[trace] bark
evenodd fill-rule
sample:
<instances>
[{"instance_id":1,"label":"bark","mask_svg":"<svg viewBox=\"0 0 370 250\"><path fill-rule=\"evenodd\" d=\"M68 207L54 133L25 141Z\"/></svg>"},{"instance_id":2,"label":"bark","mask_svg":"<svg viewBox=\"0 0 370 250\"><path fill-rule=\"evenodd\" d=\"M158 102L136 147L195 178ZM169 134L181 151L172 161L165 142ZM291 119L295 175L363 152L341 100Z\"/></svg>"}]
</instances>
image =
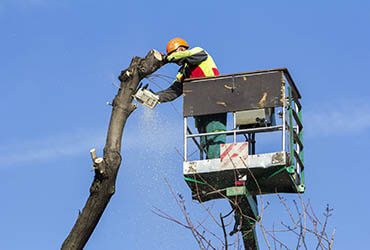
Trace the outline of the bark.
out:
<instances>
[{"instance_id":1,"label":"bark","mask_svg":"<svg viewBox=\"0 0 370 250\"><path fill-rule=\"evenodd\" d=\"M122 71L119 78L121 81L120 88L112 103L112 112L107 135L106 143L104 149L103 161L94 161L95 176L92 184L90 188L90 194L84 207L68 236L63 243L61 249L65 250L76 249L83 249L94 230L110 200L115 191L115 186L117 174L121 164L121 146L123 131L126 122L131 113L135 110L136 106L132 103L135 92L140 81L145 77L149 75L165 64L161 54L155 50L151 50L144 58L134 57L127 69Z\"/></svg>"}]
</instances>

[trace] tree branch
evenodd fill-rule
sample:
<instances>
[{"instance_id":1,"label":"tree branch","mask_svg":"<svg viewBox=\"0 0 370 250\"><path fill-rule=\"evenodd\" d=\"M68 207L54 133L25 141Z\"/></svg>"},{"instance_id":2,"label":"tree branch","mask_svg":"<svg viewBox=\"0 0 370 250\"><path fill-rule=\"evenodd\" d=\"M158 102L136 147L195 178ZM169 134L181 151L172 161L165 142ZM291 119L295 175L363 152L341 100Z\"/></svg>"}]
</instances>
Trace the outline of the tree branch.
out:
<instances>
[{"instance_id":1,"label":"tree branch","mask_svg":"<svg viewBox=\"0 0 370 250\"><path fill-rule=\"evenodd\" d=\"M90 194L84 207L68 236L65 240L61 248L63 250L78 249L82 249L85 245L93 232L110 200L115 191L115 186L117 174L120 166L122 157L120 153L123 131L126 122L131 113L135 110L136 106L132 103L135 92L140 81L145 77L149 75L165 64L161 54L158 51L152 50L144 58L134 57L127 69L122 71L119 78L121 81L120 87L112 103L112 112L107 135L106 143L104 150L103 161L94 162L95 176L92 184L90 188Z\"/></svg>"}]
</instances>

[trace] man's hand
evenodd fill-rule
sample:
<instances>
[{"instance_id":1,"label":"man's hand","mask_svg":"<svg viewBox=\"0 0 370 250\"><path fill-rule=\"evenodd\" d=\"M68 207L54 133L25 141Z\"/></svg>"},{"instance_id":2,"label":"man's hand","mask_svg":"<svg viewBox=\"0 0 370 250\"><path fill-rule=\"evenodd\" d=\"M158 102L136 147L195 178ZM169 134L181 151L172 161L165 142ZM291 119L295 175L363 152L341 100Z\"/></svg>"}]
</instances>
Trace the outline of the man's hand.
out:
<instances>
[{"instance_id":1,"label":"man's hand","mask_svg":"<svg viewBox=\"0 0 370 250\"><path fill-rule=\"evenodd\" d=\"M166 54L163 58L163 61L165 64L169 62L167 57Z\"/></svg>"},{"instance_id":2,"label":"man's hand","mask_svg":"<svg viewBox=\"0 0 370 250\"><path fill-rule=\"evenodd\" d=\"M168 59L167 55L163 53L161 53L163 62L165 63L163 64L167 64L169 62Z\"/></svg>"}]
</instances>

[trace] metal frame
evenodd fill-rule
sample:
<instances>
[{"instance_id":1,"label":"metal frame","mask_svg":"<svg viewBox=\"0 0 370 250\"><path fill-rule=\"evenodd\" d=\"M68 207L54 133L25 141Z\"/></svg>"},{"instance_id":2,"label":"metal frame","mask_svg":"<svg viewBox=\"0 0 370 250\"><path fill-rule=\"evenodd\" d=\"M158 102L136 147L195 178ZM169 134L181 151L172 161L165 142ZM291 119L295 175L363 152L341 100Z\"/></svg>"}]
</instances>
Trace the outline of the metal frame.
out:
<instances>
[{"instance_id":1,"label":"metal frame","mask_svg":"<svg viewBox=\"0 0 370 250\"><path fill-rule=\"evenodd\" d=\"M243 129L238 129L236 124L236 111L240 108L251 108L250 103L239 102L245 99L252 99L258 95L254 95L233 100L237 104L241 103L243 106L235 106L233 110L228 106L228 113L232 112L233 129L220 132L193 134L188 127L188 117L184 116L184 171L185 179L192 190L193 198L201 202L213 199L235 196L244 197L244 201L240 203L242 212L247 215L247 222L241 229L245 247L251 246L255 249L259 249L257 238L254 227L255 221L259 220L257 203L255 199L258 194L282 192L301 193L305 191L304 176L303 126L302 119L302 106L299 101L301 96L287 69L275 69L248 73L254 75L275 73L273 81L262 77L258 80L265 79L262 83L271 83L266 90L260 85L252 85L265 91L262 96L267 95L270 86L274 87L274 92L269 92L270 98L280 96L280 104L274 100L261 108L281 108L282 112L280 119L276 119L280 123L273 126ZM237 135L241 134L248 135L249 154L241 164L224 165L220 158L203 160L203 150L195 138L205 136L223 134L233 137L233 142L237 143ZM272 132L280 130L282 151L262 154L255 154L255 134ZM200 150L200 161L188 161L188 139L192 139ZM235 173L243 175L244 185L239 187L235 182ZM275 72L281 72L281 93L279 94L275 84L279 77ZM211 108L199 111L197 113L220 110ZM198 103L188 102L198 107L201 103L193 97L193 101ZM233 87L236 74L221 77L231 77ZM210 188L208 184L212 182L216 184ZM254 178L255 183L246 180ZM188 112L188 116L196 113ZM207 79L200 79L200 81L207 81ZM246 76L245 72L239 75ZM198 191L201 186L201 195ZM194 93L201 93L194 90Z\"/></svg>"},{"instance_id":2,"label":"metal frame","mask_svg":"<svg viewBox=\"0 0 370 250\"><path fill-rule=\"evenodd\" d=\"M217 135L225 134L228 135L236 135L250 133L257 133L268 132L279 131L279 130L283 131L283 125L275 125L277 126L265 127L256 128L246 129L235 129L224 131L214 132L208 133L190 134L185 137L189 139L191 138L204 136Z\"/></svg>"},{"instance_id":3,"label":"metal frame","mask_svg":"<svg viewBox=\"0 0 370 250\"><path fill-rule=\"evenodd\" d=\"M282 122L275 126L244 129L240 129L236 128L236 117L235 112L232 112L233 125L233 129L220 132L206 133L188 133L188 117L184 117L184 161L188 162L188 139L193 139L203 136L226 134L228 136L233 136L233 142L237 143L237 135L241 134L262 133L277 131L282 131L281 142L282 152L289 152L289 160L285 158L288 157L284 153L284 161L287 162L286 171L291 174L297 186L297 192L304 192L304 161L303 140L302 107L299 101L301 96L287 69L277 69L271 70L252 72L249 75L266 74L277 71L281 71L282 98L280 107L282 108L282 118L276 120ZM200 155L200 159L202 159L203 154L201 150ZM201 81L205 81L207 79L201 79Z\"/></svg>"}]
</instances>

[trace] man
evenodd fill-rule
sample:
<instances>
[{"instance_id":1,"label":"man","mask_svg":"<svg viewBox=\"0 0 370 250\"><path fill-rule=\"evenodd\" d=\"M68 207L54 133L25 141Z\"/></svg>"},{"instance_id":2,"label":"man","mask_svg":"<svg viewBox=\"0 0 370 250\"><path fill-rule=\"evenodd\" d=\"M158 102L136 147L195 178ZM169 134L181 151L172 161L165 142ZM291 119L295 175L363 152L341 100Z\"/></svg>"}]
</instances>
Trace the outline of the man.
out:
<instances>
[{"instance_id":1,"label":"man","mask_svg":"<svg viewBox=\"0 0 370 250\"><path fill-rule=\"evenodd\" d=\"M188 43L184 40L180 38L174 38L168 42L166 49L167 54L166 59L169 63L175 63L181 66L176 77L176 78L171 86L165 90L156 93L159 97L159 103L168 102L173 100L183 94L183 81L187 78L192 78L218 76L219 72L215 63L212 58L204 49L197 47L190 49ZM226 129L226 122L227 116L225 112L220 114L204 115L195 117L195 124L199 132L199 133L225 131ZM212 136L201 137L201 144L205 151L206 151L207 159L219 158L220 154L220 144L226 143L226 135L218 135Z\"/></svg>"}]
</instances>

